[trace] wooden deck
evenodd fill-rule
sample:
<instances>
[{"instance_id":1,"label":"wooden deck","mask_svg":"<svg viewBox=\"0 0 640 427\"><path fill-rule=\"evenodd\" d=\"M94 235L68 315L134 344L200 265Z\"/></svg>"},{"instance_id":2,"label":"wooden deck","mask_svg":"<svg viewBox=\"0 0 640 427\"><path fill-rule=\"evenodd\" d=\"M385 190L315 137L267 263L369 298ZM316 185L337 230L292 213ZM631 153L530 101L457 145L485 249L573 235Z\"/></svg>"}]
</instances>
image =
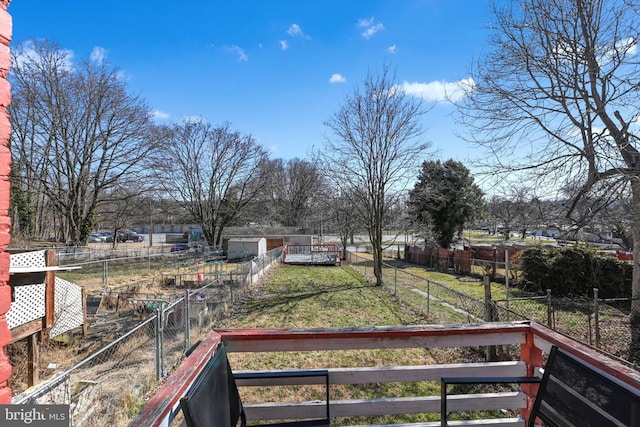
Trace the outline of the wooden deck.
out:
<instances>
[{"instance_id":1,"label":"wooden deck","mask_svg":"<svg viewBox=\"0 0 640 427\"><path fill-rule=\"evenodd\" d=\"M332 350L467 347L495 345L514 345L521 349L519 360L481 363L467 363L409 366L343 367L328 367L330 384L370 384L395 382L438 381L442 377L514 376L539 375L544 355L554 344L586 362L627 389L640 394L640 373L585 346L535 323L525 322L467 325L427 325L332 329L216 329L210 333L150 400L130 426L170 426L179 411L179 399L188 390L202 368L220 342L224 342L227 353L240 352L323 351ZM531 408L537 385L525 383L519 390L469 395L448 395L449 408L453 411L479 411L497 409L514 409L521 414L516 417L457 422L456 426L523 426ZM351 400L330 400L331 418L397 414L440 413L440 395L427 396L401 396ZM279 419L300 410L321 411L322 402L265 402L247 405L246 412L249 420L264 420ZM435 427L439 422L415 424ZM238 387L252 385L238 380ZM268 379L262 385L269 385Z\"/></svg>"},{"instance_id":2,"label":"wooden deck","mask_svg":"<svg viewBox=\"0 0 640 427\"><path fill-rule=\"evenodd\" d=\"M286 245L283 249L283 263L286 264L309 265L341 265L341 250L336 244L327 244L325 245Z\"/></svg>"}]
</instances>

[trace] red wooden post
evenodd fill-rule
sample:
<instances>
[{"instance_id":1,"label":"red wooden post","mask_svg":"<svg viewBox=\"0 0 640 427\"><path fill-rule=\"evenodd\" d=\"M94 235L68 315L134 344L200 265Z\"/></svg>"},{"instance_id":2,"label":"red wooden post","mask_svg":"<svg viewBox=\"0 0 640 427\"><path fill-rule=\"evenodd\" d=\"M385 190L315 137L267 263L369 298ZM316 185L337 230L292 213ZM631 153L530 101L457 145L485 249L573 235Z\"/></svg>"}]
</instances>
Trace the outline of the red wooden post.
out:
<instances>
[{"instance_id":1,"label":"red wooden post","mask_svg":"<svg viewBox=\"0 0 640 427\"><path fill-rule=\"evenodd\" d=\"M521 344L520 353L521 361L525 362L527 367L527 376L534 376L536 367L542 367L542 351L534 345L534 340L533 333L529 330L526 334L526 342ZM527 396L527 404L526 408L521 409L520 413L521 417L527 420L533 407L539 384L522 384L521 389Z\"/></svg>"},{"instance_id":2,"label":"red wooden post","mask_svg":"<svg viewBox=\"0 0 640 427\"><path fill-rule=\"evenodd\" d=\"M10 238L9 202L10 198L9 182L8 178L10 169L11 157L8 145L11 130L7 109L11 100L10 88L7 78L10 66L10 52L9 45L12 33L12 22L11 17L7 10L11 0L0 0L0 404L11 404L11 390L7 385L11 372L11 364L4 352L4 347L11 342L11 334L6 321L6 313L10 310L11 298L11 290L9 284L9 270L10 260L9 255L6 251Z\"/></svg>"}]
</instances>

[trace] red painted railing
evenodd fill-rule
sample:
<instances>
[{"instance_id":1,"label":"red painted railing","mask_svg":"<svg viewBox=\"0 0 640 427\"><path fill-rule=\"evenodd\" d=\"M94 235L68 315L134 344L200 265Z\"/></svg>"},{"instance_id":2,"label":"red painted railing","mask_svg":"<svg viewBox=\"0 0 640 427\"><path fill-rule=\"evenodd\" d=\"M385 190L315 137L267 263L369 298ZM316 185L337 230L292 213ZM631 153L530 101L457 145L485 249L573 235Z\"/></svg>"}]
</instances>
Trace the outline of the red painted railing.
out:
<instances>
[{"instance_id":1,"label":"red painted railing","mask_svg":"<svg viewBox=\"0 0 640 427\"><path fill-rule=\"evenodd\" d=\"M411 375L423 376L428 380L436 380L445 372L469 372L474 368L491 369L500 375L500 370L522 369L522 375L535 375L543 363L543 354L548 353L553 345L557 346L585 361L597 370L624 386L635 391L640 391L640 373L577 342L535 323L523 322L507 323L489 323L472 325L425 325L409 326L300 329L219 329L212 331L151 399L138 417L132 422L131 426L168 426L178 412L179 399L195 380L201 368L220 342L224 342L227 352L319 351L328 350L458 347L471 347L497 345L520 345L520 360L493 367L488 363L484 366L471 366L474 364L401 367L389 367L384 373L379 367L363 373L361 368L350 371L346 369L329 370L331 384L348 383L358 374L368 378L370 382L386 376L386 381L394 381L388 375L398 375L397 381L406 381L407 369L411 369ZM359 400L358 411L380 411L380 407L389 407L392 414L395 408L406 408L406 413L421 412L436 412L437 398L427 397L416 404L415 397L398 403L390 399L383 404L378 400L367 410ZM520 396L525 395L525 402L521 408L521 419L513 421L515 426L522 422L529 414L537 386L523 385ZM336 416L354 416L348 413L354 406L343 401L332 403L332 413Z\"/></svg>"}]
</instances>

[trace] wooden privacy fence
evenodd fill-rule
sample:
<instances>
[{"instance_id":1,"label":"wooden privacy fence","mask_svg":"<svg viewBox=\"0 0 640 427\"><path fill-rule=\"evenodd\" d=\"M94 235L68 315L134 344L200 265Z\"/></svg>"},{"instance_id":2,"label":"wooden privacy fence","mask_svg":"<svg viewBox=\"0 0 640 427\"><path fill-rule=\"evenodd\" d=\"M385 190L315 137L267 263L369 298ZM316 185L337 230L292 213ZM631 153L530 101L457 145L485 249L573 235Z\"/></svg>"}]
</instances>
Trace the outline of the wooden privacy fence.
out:
<instances>
[{"instance_id":1,"label":"wooden privacy fence","mask_svg":"<svg viewBox=\"0 0 640 427\"><path fill-rule=\"evenodd\" d=\"M422 265L440 270L447 270L451 269L457 272L465 274L480 273L485 269L487 265L490 266L491 273L494 277L500 269L504 269L507 262L514 259L524 249L513 247L506 248L500 247L485 247L481 246L475 247L470 246L463 249L450 249L435 247L406 246L405 249L405 261L414 264ZM478 271L474 271L474 266L479 267Z\"/></svg>"}]
</instances>

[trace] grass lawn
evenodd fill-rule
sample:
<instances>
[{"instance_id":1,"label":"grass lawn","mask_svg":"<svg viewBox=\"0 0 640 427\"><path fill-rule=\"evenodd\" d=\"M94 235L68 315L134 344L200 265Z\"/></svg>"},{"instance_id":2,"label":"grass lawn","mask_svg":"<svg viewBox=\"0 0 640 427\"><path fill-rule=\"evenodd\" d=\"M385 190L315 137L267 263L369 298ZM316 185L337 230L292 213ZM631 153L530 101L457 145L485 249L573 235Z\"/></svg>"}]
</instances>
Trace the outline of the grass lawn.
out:
<instances>
[{"instance_id":1,"label":"grass lawn","mask_svg":"<svg viewBox=\"0 0 640 427\"><path fill-rule=\"evenodd\" d=\"M220 326L246 328L293 327L297 328L402 325L427 323L424 313L404 303L387 288L369 284L350 267L281 265L275 268L263 282L246 295L241 303L234 306L234 313ZM290 369L303 368L413 365L455 362L461 362L468 354L463 355L455 349L390 349L386 350L260 353L229 354L233 370L258 369ZM331 386L332 399L381 398L385 397L439 395L439 383L427 382ZM336 425L403 423L434 421L440 419L438 414L416 414L412 415L338 419ZM260 401L263 396L274 391L257 388L240 389L245 402ZM319 399L318 390L297 389L295 397L305 400ZM278 394L278 400L287 399L287 396Z\"/></svg>"}]
</instances>

